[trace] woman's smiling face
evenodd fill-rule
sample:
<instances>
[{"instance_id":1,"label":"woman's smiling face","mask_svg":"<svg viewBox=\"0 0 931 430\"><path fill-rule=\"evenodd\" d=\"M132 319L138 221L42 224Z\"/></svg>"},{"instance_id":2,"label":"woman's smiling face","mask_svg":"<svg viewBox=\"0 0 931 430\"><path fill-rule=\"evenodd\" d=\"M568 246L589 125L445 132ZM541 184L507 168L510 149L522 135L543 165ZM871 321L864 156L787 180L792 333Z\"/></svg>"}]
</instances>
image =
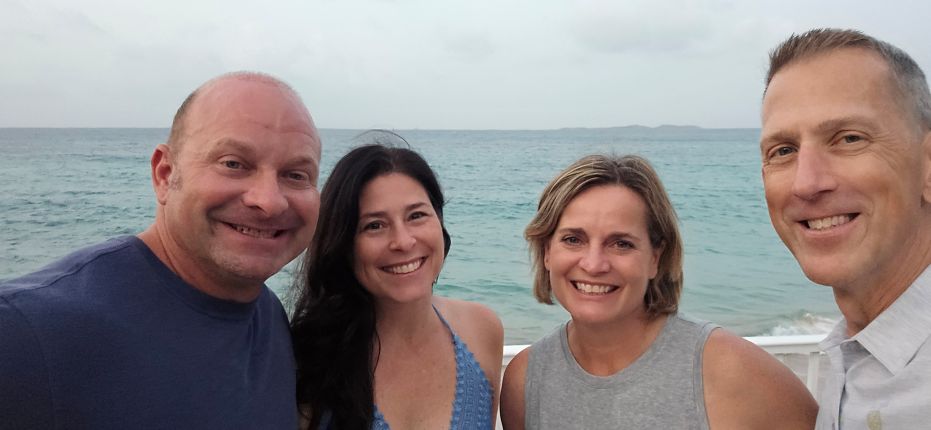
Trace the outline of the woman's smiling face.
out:
<instances>
[{"instance_id":1,"label":"woman's smiling face","mask_svg":"<svg viewBox=\"0 0 931 430\"><path fill-rule=\"evenodd\" d=\"M385 300L398 303L411 302L431 295L433 284L439 273L444 261L444 242L440 220L423 186L411 177L400 173L389 173L375 178L363 187L359 204L359 221L356 232L353 263L355 275L361 284L379 301Z\"/></svg>"},{"instance_id":2,"label":"woman's smiling face","mask_svg":"<svg viewBox=\"0 0 931 430\"><path fill-rule=\"evenodd\" d=\"M656 276L661 249L652 247L649 239L646 206L642 198L630 189L620 185L601 185L586 190L579 194L568 204L560 217L556 230L546 246L544 262L549 274L553 293L562 306L571 314L574 321L593 323L620 321L633 317L646 317L644 299L649 281Z\"/></svg>"}]
</instances>

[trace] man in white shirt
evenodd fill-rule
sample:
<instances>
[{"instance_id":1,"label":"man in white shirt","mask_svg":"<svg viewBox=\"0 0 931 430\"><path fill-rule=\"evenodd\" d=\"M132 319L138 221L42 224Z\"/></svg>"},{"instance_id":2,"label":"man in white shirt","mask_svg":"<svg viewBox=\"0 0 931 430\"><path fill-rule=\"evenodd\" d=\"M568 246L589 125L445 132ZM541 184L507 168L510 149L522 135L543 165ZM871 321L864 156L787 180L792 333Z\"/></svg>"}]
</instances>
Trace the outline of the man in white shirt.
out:
<instances>
[{"instance_id":1,"label":"man in white shirt","mask_svg":"<svg viewBox=\"0 0 931 430\"><path fill-rule=\"evenodd\" d=\"M931 190L931 96L924 73L908 55L896 47L853 30L819 29L789 37L771 53L762 112L761 148L763 181L771 220L779 236L794 255L808 279L831 287L844 318L821 345L831 358L832 370L821 395L817 429L910 429L931 427Z\"/></svg>"}]
</instances>

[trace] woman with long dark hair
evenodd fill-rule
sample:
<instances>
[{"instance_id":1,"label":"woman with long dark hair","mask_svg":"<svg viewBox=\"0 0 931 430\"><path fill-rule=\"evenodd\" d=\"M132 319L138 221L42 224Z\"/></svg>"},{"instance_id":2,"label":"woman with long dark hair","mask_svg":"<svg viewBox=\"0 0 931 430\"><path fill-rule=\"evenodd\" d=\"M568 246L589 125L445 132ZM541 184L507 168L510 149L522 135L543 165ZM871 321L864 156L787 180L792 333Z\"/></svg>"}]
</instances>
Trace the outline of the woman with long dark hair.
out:
<instances>
[{"instance_id":1,"label":"woman with long dark hair","mask_svg":"<svg viewBox=\"0 0 931 430\"><path fill-rule=\"evenodd\" d=\"M320 216L315 236L305 258L296 288L297 297L291 326L298 371L297 399L307 428L359 429L446 428L477 429L494 427L503 337L501 322L489 308L479 304L433 296L433 290L451 243L443 222L443 196L435 175L423 158L410 149L369 144L352 150L337 163L322 191Z\"/></svg>"}]
</instances>

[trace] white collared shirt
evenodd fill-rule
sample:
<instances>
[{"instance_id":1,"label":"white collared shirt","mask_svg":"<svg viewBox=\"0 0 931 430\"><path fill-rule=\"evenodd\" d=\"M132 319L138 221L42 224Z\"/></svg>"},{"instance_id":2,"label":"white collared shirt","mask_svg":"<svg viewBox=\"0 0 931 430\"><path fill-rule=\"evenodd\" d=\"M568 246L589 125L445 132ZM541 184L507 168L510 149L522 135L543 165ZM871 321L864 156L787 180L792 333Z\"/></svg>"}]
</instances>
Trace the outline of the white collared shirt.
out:
<instances>
[{"instance_id":1,"label":"white collared shirt","mask_svg":"<svg viewBox=\"0 0 931 430\"><path fill-rule=\"evenodd\" d=\"M907 290L890 306L862 330L850 338L846 337L846 322L843 318L819 345L829 357L832 366L821 395L816 430L879 429L931 429L931 266L928 266Z\"/></svg>"}]
</instances>

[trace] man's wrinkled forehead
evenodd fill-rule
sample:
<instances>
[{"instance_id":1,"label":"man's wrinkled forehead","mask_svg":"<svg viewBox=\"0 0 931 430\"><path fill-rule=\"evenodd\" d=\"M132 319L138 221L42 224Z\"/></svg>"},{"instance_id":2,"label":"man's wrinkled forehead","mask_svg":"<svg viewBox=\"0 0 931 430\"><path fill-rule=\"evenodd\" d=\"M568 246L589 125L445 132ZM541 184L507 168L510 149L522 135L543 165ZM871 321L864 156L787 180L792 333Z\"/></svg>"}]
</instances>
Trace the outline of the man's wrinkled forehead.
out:
<instances>
[{"instance_id":1,"label":"man's wrinkled forehead","mask_svg":"<svg viewBox=\"0 0 931 430\"><path fill-rule=\"evenodd\" d=\"M251 121L276 131L306 134L319 149L320 140L311 116L297 94L283 83L270 79L231 76L209 82L201 88L190 110L185 126L189 135L196 133L198 128L228 124L235 125L236 122Z\"/></svg>"},{"instance_id":2,"label":"man's wrinkled forehead","mask_svg":"<svg viewBox=\"0 0 931 430\"><path fill-rule=\"evenodd\" d=\"M270 79L248 78L233 76L209 82L200 90L193 107L198 110L233 113L251 110L263 109L268 110L274 107L286 112L300 114L308 123L313 123L308 111L298 95L284 84ZM276 103L267 103L271 101Z\"/></svg>"}]
</instances>

